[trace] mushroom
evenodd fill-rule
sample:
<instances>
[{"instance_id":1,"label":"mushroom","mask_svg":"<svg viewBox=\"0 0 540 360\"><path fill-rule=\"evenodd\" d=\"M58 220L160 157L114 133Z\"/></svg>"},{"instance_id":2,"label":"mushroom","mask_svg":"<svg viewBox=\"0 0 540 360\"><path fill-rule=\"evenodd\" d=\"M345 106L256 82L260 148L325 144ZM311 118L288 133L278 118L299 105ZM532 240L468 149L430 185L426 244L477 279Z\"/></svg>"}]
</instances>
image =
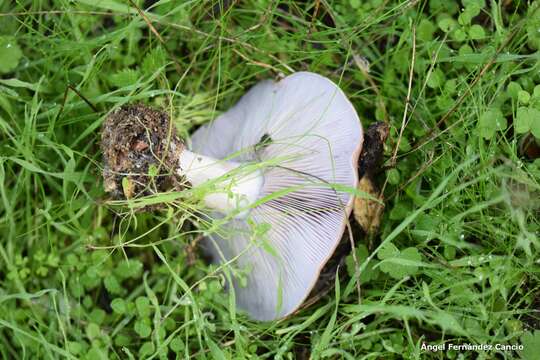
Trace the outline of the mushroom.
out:
<instances>
[{"instance_id":1,"label":"mushroom","mask_svg":"<svg viewBox=\"0 0 540 360\"><path fill-rule=\"evenodd\" d=\"M196 160L198 155L184 150L181 157L181 166L187 179L194 184L203 180L202 170L210 177L221 174L239 164L263 164L242 182L235 184L231 193L245 197L248 208L227 223L225 235L209 234L203 245L217 263L234 260L236 266L247 269L247 281L243 287L239 280L234 280L235 297L238 307L245 310L256 320L271 320L289 315L301 305L317 281L320 271L331 256L343 236L352 207L353 195L347 189L355 189L357 185L357 160L362 147L363 133L357 113L345 94L330 80L314 73L298 72L278 82L264 81L254 87L231 109L210 124L199 129L192 136L192 150L205 156L200 158L201 168ZM223 216L236 202L222 192L220 197L209 198L206 204L220 211L212 216ZM253 228L264 223L270 225L262 231L255 231L257 238L253 238ZM214 159L233 159L234 163ZM197 178L191 172L196 169Z\"/></svg>"},{"instance_id":2,"label":"mushroom","mask_svg":"<svg viewBox=\"0 0 540 360\"><path fill-rule=\"evenodd\" d=\"M232 282L238 307L257 320L273 320L287 316L300 307L316 283L322 269L333 253L343 236L353 204L353 194L358 184L357 166L363 140L363 131L356 111L341 89L327 78L308 72L298 72L278 82L262 81L247 92L235 106L211 123L200 128L193 134L191 151L186 149L174 136L170 151L178 161L173 171L177 184L182 179L192 187L205 186L203 201L213 218L222 219L223 227L220 232L207 235L203 241L203 248L216 263L233 263L234 267L246 271L232 272ZM146 140L137 135L125 140L130 145L119 147L150 153L156 147L151 139ZM109 165L111 157L104 148L106 179L120 170ZM106 120L104 129L113 128L118 120L114 113ZM117 176L108 188L117 188L121 179ZM103 143L111 144L106 139L108 132L104 131ZM121 168L121 172L128 173L134 169ZM138 164L138 168L148 169L149 165ZM169 165L171 156L163 156ZM139 183L143 176L136 174ZM141 140L147 147L139 146ZM150 157L138 155L137 159Z\"/></svg>"}]
</instances>

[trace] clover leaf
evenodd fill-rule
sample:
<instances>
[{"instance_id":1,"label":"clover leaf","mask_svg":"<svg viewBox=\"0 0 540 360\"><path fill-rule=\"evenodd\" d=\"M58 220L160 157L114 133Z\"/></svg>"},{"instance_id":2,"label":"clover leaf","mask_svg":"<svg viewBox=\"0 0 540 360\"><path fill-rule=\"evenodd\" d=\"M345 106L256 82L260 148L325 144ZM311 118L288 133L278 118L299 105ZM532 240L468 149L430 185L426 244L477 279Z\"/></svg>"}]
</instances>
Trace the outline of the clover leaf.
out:
<instances>
[{"instance_id":1,"label":"clover leaf","mask_svg":"<svg viewBox=\"0 0 540 360\"><path fill-rule=\"evenodd\" d=\"M17 66L22 56L22 52L20 48L14 39L10 37L4 37L0 36L0 73L8 73L14 70Z\"/></svg>"},{"instance_id":2,"label":"clover leaf","mask_svg":"<svg viewBox=\"0 0 540 360\"><path fill-rule=\"evenodd\" d=\"M379 274L379 270L374 267L375 260L371 260L366 266L359 276L360 283L366 283L376 278ZM366 246L362 244L357 246L356 251L356 260L358 261L358 265L360 266L367 261L369 254L368 250ZM350 276L355 276L356 272L356 264L353 257L351 253L346 259L346 263L347 271Z\"/></svg>"},{"instance_id":3,"label":"clover leaf","mask_svg":"<svg viewBox=\"0 0 540 360\"><path fill-rule=\"evenodd\" d=\"M505 130L507 128L507 124L506 119L503 115L500 109L492 108L487 111L480 116L478 123L478 127L480 131L481 136L486 139L490 139L493 138L496 132Z\"/></svg>"},{"instance_id":4,"label":"clover leaf","mask_svg":"<svg viewBox=\"0 0 540 360\"><path fill-rule=\"evenodd\" d=\"M530 131L536 138L540 138L540 110L530 107L519 107L516 114L514 121L514 125L516 133L525 133Z\"/></svg>"},{"instance_id":5,"label":"clover leaf","mask_svg":"<svg viewBox=\"0 0 540 360\"><path fill-rule=\"evenodd\" d=\"M151 312L150 302L148 298L141 296L136 299L135 303L136 305L137 311L142 318L150 316Z\"/></svg>"},{"instance_id":6,"label":"clover leaf","mask_svg":"<svg viewBox=\"0 0 540 360\"><path fill-rule=\"evenodd\" d=\"M413 275L418 271L418 266L415 264L421 262L421 255L416 248L410 247L400 251L393 243L386 243L378 253L378 257L381 261L380 266L381 271L396 279L401 279L406 276Z\"/></svg>"},{"instance_id":7,"label":"clover leaf","mask_svg":"<svg viewBox=\"0 0 540 360\"><path fill-rule=\"evenodd\" d=\"M122 314L126 313L127 309L127 305L124 299L120 298L114 298L111 303L111 307L114 312L118 314Z\"/></svg>"},{"instance_id":8,"label":"clover leaf","mask_svg":"<svg viewBox=\"0 0 540 360\"><path fill-rule=\"evenodd\" d=\"M433 35L436 30L436 26L429 20L428 19L424 19L420 21L420 22L417 29L417 35L420 40L425 41L430 41L433 39Z\"/></svg>"},{"instance_id":9,"label":"clover leaf","mask_svg":"<svg viewBox=\"0 0 540 360\"><path fill-rule=\"evenodd\" d=\"M485 37L485 32L482 26L475 24L474 26L473 24L469 30L469 35L472 40L477 40L481 39Z\"/></svg>"},{"instance_id":10,"label":"clover leaf","mask_svg":"<svg viewBox=\"0 0 540 360\"><path fill-rule=\"evenodd\" d=\"M152 329L150 325L150 320L147 318L143 318L145 319L138 320L135 322L134 327L135 332L142 338L145 338L151 335Z\"/></svg>"}]
</instances>

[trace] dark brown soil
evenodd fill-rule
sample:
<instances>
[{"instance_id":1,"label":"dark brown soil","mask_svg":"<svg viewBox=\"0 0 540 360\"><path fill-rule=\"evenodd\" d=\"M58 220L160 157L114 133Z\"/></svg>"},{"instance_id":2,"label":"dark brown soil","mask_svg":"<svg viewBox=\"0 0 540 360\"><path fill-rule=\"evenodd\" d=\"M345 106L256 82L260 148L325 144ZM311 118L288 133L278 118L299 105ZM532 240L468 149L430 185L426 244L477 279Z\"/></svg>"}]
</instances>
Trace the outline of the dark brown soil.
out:
<instances>
[{"instance_id":1,"label":"dark brown soil","mask_svg":"<svg viewBox=\"0 0 540 360\"><path fill-rule=\"evenodd\" d=\"M385 143L389 133L389 127L387 123L383 122L376 122L368 127L364 135L364 140L362 150L359 159L359 177L361 178L367 175L368 176L373 177L380 172L384 153L384 143Z\"/></svg>"},{"instance_id":2,"label":"dark brown soil","mask_svg":"<svg viewBox=\"0 0 540 360\"><path fill-rule=\"evenodd\" d=\"M111 194L114 199L129 199L167 191L173 189L182 190L183 178L175 172L179 156L185 147L176 134L176 130L165 112L159 111L140 104L123 106L109 115L103 125L101 147L103 153L104 163L103 173L105 190Z\"/></svg>"}]
</instances>

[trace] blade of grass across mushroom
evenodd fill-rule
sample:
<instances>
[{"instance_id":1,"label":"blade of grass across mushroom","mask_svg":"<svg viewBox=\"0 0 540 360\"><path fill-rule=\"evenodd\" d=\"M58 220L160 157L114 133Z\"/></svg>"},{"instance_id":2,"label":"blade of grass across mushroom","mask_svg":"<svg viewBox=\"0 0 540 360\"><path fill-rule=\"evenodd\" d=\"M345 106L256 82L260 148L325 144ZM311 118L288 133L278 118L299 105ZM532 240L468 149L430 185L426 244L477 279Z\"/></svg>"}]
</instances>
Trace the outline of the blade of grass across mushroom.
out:
<instances>
[{"instance_id":1,"label":"blade of grass across mushroom","mask_svg":"<svg viewBox=\"0 0 540 360\"><path fill-rule=\"evenodd\" d=\"M237 264L242 268L251 267L246 288L239 286L238 280L233 282L238 305L257 320L270 320L287 316L300 306L317 280L319 272L333 252L343 234L352 205L352 195L339 186L349 187L352 193L357 183L356 165L363 138L360 121L354 109L342 91L328 79L312 73L296 73L277 83L266 81L257 84L231 109L212 123L199 129L192 137L194 151L213 158L224 158L241 151L236 160L243 163L252 162L264 163L272 159L278 164L267 164L260 170L263 181L256 202L251 204L249 213L231 218L224 226L232 231L233 241L211 234L205 248L217 262L225 262L233 258L238 258ZM262 226L257 242L250 238L250 229ZM248 249L242 257L235 256Z\"/></svg>"}]
</instances>

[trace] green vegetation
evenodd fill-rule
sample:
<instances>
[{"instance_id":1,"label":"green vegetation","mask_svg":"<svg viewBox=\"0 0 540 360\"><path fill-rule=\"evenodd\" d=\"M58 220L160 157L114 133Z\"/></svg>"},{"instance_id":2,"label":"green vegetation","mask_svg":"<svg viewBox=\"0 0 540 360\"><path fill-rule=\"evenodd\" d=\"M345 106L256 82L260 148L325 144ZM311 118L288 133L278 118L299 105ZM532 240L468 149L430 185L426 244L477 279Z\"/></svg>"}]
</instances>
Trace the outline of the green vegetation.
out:
<instances>
[{"instance_id":1,"label":"green vegetation","mask_svg":"<svg viewBox=\"0 0 540 360\"><path fill-rule=\"evenodd\" d=\"M54 1L20 0L0 2L0 357L8 359L63 358L103 359L108 358L185 358L320 359L481 358L537 358L540 347L540 180L540 163L533 151L540 138L540 2L521 0L404 1L392 0L305 1L144 1L102 0ZM392 125L386 156L385 213L380 234L371 240L356 239L360 271L347 259L348 276L340 278L334 291L293 317L273 323L255 323L235 311L232 299L222 290L224 282L215 266L208 266L191 246L204 231L215 231L217 224L189 225L200 205L170 193L158 198L166 209L146 214L108 201L101 182L100 126L107 113L118 106L139 101L168 110L184 139L198 125L209 121L235 103L256 81L301 70L315 71L338 82L354 104L365 126L380 119ZM523 344L522 351L422 351L422 344ZM76 93L66 88L71 85L96 107L97 113ZM362 292L359 300L356 283L358 273ZM143 17L135 7L146 9Z\"/></svg>"}]
</instances>

